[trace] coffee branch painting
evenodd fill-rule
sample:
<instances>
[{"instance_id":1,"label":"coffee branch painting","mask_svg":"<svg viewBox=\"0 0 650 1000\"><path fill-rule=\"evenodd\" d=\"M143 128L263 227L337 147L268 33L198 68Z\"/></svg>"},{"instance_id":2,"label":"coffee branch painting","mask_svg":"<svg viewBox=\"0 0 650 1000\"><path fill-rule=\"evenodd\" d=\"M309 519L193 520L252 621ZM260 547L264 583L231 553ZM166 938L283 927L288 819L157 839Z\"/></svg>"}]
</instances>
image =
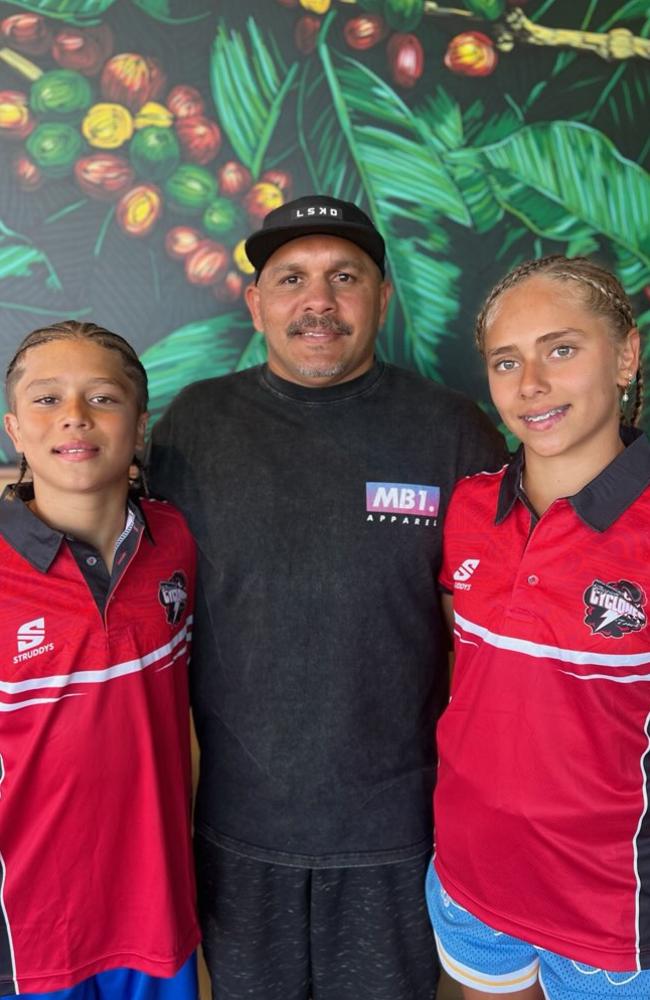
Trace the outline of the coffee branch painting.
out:
<instances>
[{"instance_id":1,"label":"coffee branch painting","mask_svg":"<svg viewBox=\"0 0 650 1000\"><path fill-rule=\"evenodd\" d=\"M485 292L506 270L525 258L547 253L594 254L615 270L633 299L640 325L650 334L650 8L649 0L536 0L459 0L452 6L420 0L35 0L0 4L0 359L4 366L26 331L60 317L91 319L125 335L136 345L149 372L153 420L185 383L254 365L264 359L264 339L253 330L242 295L252 275L243 242L271 208L314 190L356 201L370 213L386 239L389 271L396 292L377 348L381 357L463 390L491 411L481 364L472 347L473 317ZM5 440L0 461L15 459Z\"/></svg>"}]
</instances>

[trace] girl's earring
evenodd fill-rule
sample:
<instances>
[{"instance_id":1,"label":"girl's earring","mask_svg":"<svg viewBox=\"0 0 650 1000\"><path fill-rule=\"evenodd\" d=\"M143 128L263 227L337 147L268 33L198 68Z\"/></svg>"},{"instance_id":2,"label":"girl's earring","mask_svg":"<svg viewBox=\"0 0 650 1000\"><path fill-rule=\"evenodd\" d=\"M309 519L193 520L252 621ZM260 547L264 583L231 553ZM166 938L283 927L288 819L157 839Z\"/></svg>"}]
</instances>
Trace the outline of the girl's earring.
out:
<instances>
[{"instance_id":1,"label":"girl's earring","mask_svg":"<svg viewBox=\"0 0 650 1000\"><path fill-rule=\"evenodd\" d=\"M628 381L625 387L621 399L621 403L625 404L629 401L630 397L629 392L631 386L634 380L634 377L631 373L628 377Z\"/></svg>"}]
</instances>

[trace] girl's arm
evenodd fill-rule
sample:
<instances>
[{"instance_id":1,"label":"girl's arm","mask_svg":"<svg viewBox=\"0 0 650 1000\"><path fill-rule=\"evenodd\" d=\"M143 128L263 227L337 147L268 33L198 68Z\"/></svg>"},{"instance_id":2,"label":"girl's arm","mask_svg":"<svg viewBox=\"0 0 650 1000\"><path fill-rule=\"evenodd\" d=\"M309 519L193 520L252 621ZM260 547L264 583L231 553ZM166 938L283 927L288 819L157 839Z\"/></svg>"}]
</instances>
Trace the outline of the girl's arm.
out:
<instances>
[{"instance_id":1,"label":"girl's arm","mask_svg":"<svg viewBox=\"0 0 650 1000\"><path fill-rule=\"evenodd\" d=\"M453 643L454 625L453 602L453 594L441 593L441 599L443 614L448 627L450 640L449 663L449 682L450 688L453 674L454 658L454 647Z\"/></svg>"},{"instance_id":2,"label":"girl's arm","mask_svg":"<svg viewBox=\"0 0 650 1000\"><path fill-rule=\"evenodd\" d=\"M453 604L453 594L442 593L441 597L443 613L449 632L450 638L453 644L454 623Z\"/></svg>"}]
</instances>

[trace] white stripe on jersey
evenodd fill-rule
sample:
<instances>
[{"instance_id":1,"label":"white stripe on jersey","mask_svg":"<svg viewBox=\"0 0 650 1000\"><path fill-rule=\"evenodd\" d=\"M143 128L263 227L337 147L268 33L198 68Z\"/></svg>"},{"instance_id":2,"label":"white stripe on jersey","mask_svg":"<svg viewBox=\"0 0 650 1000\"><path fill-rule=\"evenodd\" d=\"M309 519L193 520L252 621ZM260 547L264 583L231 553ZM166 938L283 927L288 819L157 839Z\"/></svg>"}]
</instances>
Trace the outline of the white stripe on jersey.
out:
<instances>
[{"instance_id":1,"label":"white stripe on jersey","mask_svg":"<svg viewBox=\"0 0 650 1000\"><path fill-rule=\"evenodd\" d=\"M80 691L79 693L70 693L48 698L38 698L26 699L22 701L10 702L0 702L0 712L12 712L27 707L45 704L56 703L68 697L84 697Z\"/></svg>"},{"instance_id":2,"label":"white stripe on jersey","mask_svg":"<svg viewBox=\"0 0 650 1000\"><path fill-rule=\"evenodd\" d=\"M188 616L184 627L166 644L141 657L102 669L74 671L69 674L30 678L15 682L0 681L0 692L11 694L40 689L62 688L74 684L94 684L103 683L133 673L141 671L164 658L171 655L180 643L186 643L192 616Z\"/></svg>"},{"instance_id":3,"label":"white stripe on jersey","mask_svg":"<svg viewBox=\"0 0 650 1000\"><path fill-rule=\"evenodd\" d=\"M498 648L523 654L536 658L555 659L565 663L582 664L589 664L615 668L650 665L650 650L636 654L605 654L589 651L575 650L538 643L492 632L486 628L464 618L458 612L454 612L455 622L467 633L478 636L487 644ZM621 678L622 681L635 680L643 680L650 681L650 675L636 675L632 677ZM606 679L620 679L602 675Z\"/></svg>"}]
</instances>

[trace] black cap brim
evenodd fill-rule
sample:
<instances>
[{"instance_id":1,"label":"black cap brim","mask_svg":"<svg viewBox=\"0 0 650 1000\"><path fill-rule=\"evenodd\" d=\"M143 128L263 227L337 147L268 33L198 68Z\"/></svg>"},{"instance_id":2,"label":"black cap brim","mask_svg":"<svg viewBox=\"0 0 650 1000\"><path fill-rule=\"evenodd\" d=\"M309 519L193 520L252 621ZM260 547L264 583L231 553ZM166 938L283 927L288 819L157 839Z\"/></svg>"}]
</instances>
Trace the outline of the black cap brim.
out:
<instances>
[{"instance_id":1,"label":"black cap brim","mask_svg":"<svg viewBox=\"0 0 650 1000\"><path fill-rule=\"evenodd\" d=\"M310 235L324 235L337 237L348 240L361 248L375 263L383 276L385 272L384 264L385 248L384 240L378 232L367 226L332 219L325 222L303 223L298 226L286 226L261 229L249 237L245 245L246 255L259 274L273 253L285 244L295 239Z\"/></svg>"}]
</instances>

